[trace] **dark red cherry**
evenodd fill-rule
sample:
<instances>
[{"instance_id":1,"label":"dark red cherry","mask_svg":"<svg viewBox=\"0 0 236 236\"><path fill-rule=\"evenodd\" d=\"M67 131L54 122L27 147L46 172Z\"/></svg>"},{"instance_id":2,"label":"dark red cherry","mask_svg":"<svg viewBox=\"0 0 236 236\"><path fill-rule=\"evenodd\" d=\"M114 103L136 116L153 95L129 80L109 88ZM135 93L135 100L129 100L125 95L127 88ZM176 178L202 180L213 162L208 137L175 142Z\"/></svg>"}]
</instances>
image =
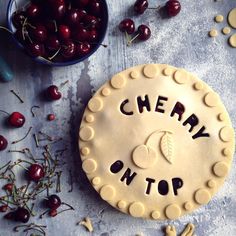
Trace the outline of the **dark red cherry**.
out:
<instances>
[{"instance_id":1,"label":"dark red cherry","mask_svg":"<svg viewBox=\"0 0 236 236\"><path fill-rule=\"evenodd\" d=\"M25 12L21 11L19 12L15 12L12 17L12 21L14 25L17 29L21 27L22 27L23 24L25 20L26 16Z\"/></svg>"},{"instance_id":2,"label":"dark red cherry","mask_svg":"<svg viewBox=\"0 0 236 236\"><path fill-rule=\"evenodd\" d=\"M53 0L55 1L50 0L50 2L48 10L48 14L50 14L53 19L58 20L62 19L64 16L66 12L66 6L64 1L57 1Z\"/></svg>"},{"instance_id":3,"label":"dark red cherry","mask_svg":"<svg viewBox=\"0 0 236 236\"><path fill-rule=\"evenodd\" d=\"M46 201L47 207L51 209L56 209L61 206L61 200L59 196L55 194L51 195L50 195Z\"/></svg>"},{"instance_id":4,"label":"dark red cherry","mask_svg":"<svg viewBox=\"0 0 236 236\"><path fill-rule=\"evenodd\" d=\"M53 33L54 33L58 30L57 27L57 22L54 20L45 20L43 23L46 28L48 32Z\"/></svg>"},{"instance_id":5,"label":"dark red cherry","mask_svg":"<svg viewBox=\"0 0 236 236\"><path fill-rule=\"evenodd\" d=\"M121 32L127 32L129 34L133 34L135 30L135 24L133 20L128 18L123 20L122 20L119 25L119 28Z\"/></svg>"},{"instance_id":6,"label":"dark red cherry","mask_svg":"<svg viewBox=\"0 0 236 236\"><path fill-rule=\"evenodd\" d=\"M28 222L30 217L30 213L27 209L22 207L18 207L16 211L14 212L15 220L23 223L27 223Z\"/></svg>"},{"instance_id":7,"label":"dark red cherry","mask_svg":"<svg viewBox=\"0 0 236 236\"><path fill-rule=\"evenodd\" d=\"M148 1L146 0L136 0L135 4L134 5L134 11L138 14L143 14L148 7Z\"/></svg>"},{"instance_id":8,"label":"dark red cherry","mask_svg":"<svg viewBox=\"0 0 236 236\"><path fill-rule=\"evenodd\" d=\"M33 39L38 42L45 42L45 41L47 38L47 31L46 27L40 24L37 25L33 28L30 29L30 35L32 38Z\"/></svg>"},{"instance_id":9,"label":"dark red cherry","mask_svg":"<svg viewBox=\"0 0 236 236\"><path fill-rule=\"evenodd\" d=\"M10 212L5 215L4 216L5 219L10 220L15 220L15 211L11 211L13 212Z\"/></svg>"},{"instance_id":10,"label":"dark red cherry","mask_svg":"<svg viewBox=\"0 0 236 236\"><path fill-rule=\"evenodd\" d=\"M89 42L93 42L97 41L98 37L98 32L96 30L92 30L88 32L88 40Z\"/></svg>"},{"instance_id":11,"label":"dark red cherry","mask_svg":"<svg viewBox=\"0 0 236 236\"><path fill-rule=\"evenodd\" d=\"M6 212L8 209L8 205L1 205L0 208L0 212Z\"/></svg>"},{"instance_id":12,"label":"dark red cherry","mask_svg":"<svg viewBox=\"0 0 236 236\"><path fill-rule=\"evenodd\" d=\"M60 47L60 42L57 36L55 35L50 35L47 40L46 43L46 48L51 51L57 51Z\"/></svg>"},{"instance_id":13,"label":"dark red cherry","mask_svg":"<svg viewBox=\"0 0 236 236\"><path fill-rule=\"evenodd\" d=\"M51 209L49 212L49 216L52 217L58 216L57 215L58 213L56 209Z\"/></svg>"},{"instance_id":14,"label":"dark red cherry","mask_svg":"<svg viewBox=\"0 0 236 236\"><path fill-rule=\"evenodd\" d=\"M6 149L8 145L8 142L4 136L0 135L0 151L2 151Z\"/></svg>"},{"instance_id":15,"label":"dark red cherry","mask_svg":"<svg viewBox=\"0 0 236 236\"><path fill-rule=\"evenodd\" d=\"M74 0L75 5L80 8L83 8L87 6L90 0Z\"/></svg>"},{"instance_id":16,"label":"dark red cherry","mask_svg":"<svg viewBox=\"0 0 236 236\"><path fill-rule=\"evenodd\" d=\"M96 15L96 16L100 15L102 7L101 2L98 0L91 0L89 3L88 8L89 6L89 11L92 15Z\"/></svg>"},{"instance_id":17,"label":"dark red cherry","mask_svg":"<svg viewBox=\"0 0 236 236\"><path fill-rule=\"evenodd\" d=\"M61 48L61 52L60 50L62 56L67 59L74 57L76 53L76 47L75 43L71 41L68 41L64 43Z\"/></svg>"},{"instance_id":18,"label":"dark red cherry","mask_svg":"<svg viewBox=\"0 0 236 236\"><path fill-rule=\"evenodd\" d=\"M94 29L98 29L99 27L99 26L101 19L91 15L89 15L88 14L83 17L83 22L86 28Z\"/></svg>"},{"instance_id":19,"label":"dark red cherry","mask_svg":"<svg viewBox=\"0 0 236 236\"><path fill-rule=\"evenodd\" d=\"M60 92L58 87L56 85L52 85L48 87L46 93L49 99L54 100L59 100L62 96L61 92Z\"/></svg>"},{"instance_id":20,"label":"dark red cherry","mask_svg":"<svg viewBox=\"0 0 236 236\"><path fill-rule=\"evenodd\" d=\"M60 25L58 28L58 34L60 39L64 40L68 40L70 38L71 34L70 28L66 25Z\"/></svg>"},{"instance_id":21,"label":"dark red cherry","mask_svg":"<svg viewBox=\"0 0 236 236\"><path fill-rule=\"evenodd\" d=\"M13 190L14 184L12 183L8 183L9 184L5 184L3 187L3 189L9 192L10 194Z\"/></svg>"},{"instance_id":22,"label":"dark red cherry","mask_svg":"<svg viewBox=\"0 0 236 236\"><path fill-rule=\"evenodd\" d=\"M79 56L83 56L87 54L91 51L91 45L87 42L82 42L84 43L79 43L77 46L77 52Z\"/></svg>"},{"instance_id":23,"label":"dark red cherry","mask_svg":"<svg viewBox=\"0 0 236 236\"><path fill-rule=\"evenodd\" d=\"M68 9L66 16L66 20L67 24L71 26L76 25L78 25L86 13L85 11L76 9L70 9L69 11Z\"/></svg>"},{"instance_id":24,"label":"dark red cherry","mask_svg":"<svg viewBox=\"0 0 236 236\"><path fill-rule=\"evenodd\" d=\"M43 178L45 175L45 173L43 168L40 164L34 163L36 164L32 164L29 168L28 171L28 178L31 180L36 182Z\"/></svg>"},{"instance_id":25,"label":"dark red cherry","mask_svg":"<svg viewBox=\"0 0 236 236\"><path fill-rule=\"evenodd\" d=\"M44 56L45 54L45 49L44 45L39 43L33 43L35 42L31 43L30 43L26 45L26 49L31 56L34 57Z\"/></svg>"},{"instance_id":26,"label":"dark red cherry","mask_svg":"<svg viewBox=\"0 0 236 236\"><path fill-rule=\"evenodd\" d=\"M88 37L88 33L87 29L81 26L82 27L80 27L74 32L73 37L76 41L81 42L87 41Z\"/></svg>"},{"instance_id":27,"label":"dark red cherry","mask_svg":"<svg viewBox=\"0 0 236 236\"><path fill-rule=\"evenodd\" d=\"M25 118L24 115L19 112L14 112L9 116L8 120L9 124L14 127L19 128L23 126L25 122Z\"/></svg>"},{"instance_id":28,"label":"dark red cherry","mask_svg":"<svg viewBox=\"0 0 236 236\"><path fill-rule=\"evenodd\" d=\"M145 25L140 25L138 28L138 39L144 41L149 39L151 35L151 31L149 27Z\"/></svg>"},{"instance_id":29,"label":"dark red cherry","mask_svg":"<svg viewBox=\"0 0 236 236\"><path fill-rule=\"evenodd\" d=\"M32 19L34 19L40 16L40 9L38 5L32 3L27 7L26 12L26 17L28 17Z\"/></svg>"},{"instance_id":30,"label":"dark red cherry","mask_svg":"<svg viewBox=\"0 0 236 236\"><path fill-rule=\"evenodd\" d=\"M177 0L170 0L166 2L165 7L166 10L169 17L171 17L175 16L179 13L181 9L181 5L179 1Z\"/></svg>"},{"instance_id":31,"label":"dark red cherry","mask_svg":"<svg viewBox=\"0 0 236 236\"><path fill-rule=\"evenodd\" d=\"M48 121L52 121L56 119L56 116L53 114L49 114L47 117Z\"/></svg>"}]
</instances>

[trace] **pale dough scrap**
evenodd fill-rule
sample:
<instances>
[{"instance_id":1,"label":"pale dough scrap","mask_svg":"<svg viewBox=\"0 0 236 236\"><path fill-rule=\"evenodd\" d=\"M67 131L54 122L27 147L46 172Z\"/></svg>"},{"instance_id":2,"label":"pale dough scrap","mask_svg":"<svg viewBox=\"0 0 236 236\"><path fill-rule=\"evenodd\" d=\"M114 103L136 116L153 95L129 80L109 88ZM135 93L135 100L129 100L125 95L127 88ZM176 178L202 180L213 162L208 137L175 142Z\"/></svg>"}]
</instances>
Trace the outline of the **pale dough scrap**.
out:
<instances>
[{"instance_id":1,"label":"pale dough scrap","mask_svg":"<svg viewBox=\"0 0 236 236\"><path fill-rule=\"evenodd\" d=\"M223 34L226 35L230 34L231 30L231 28L226 26L226 27L223 28L222 31Z\"/></svg>"},{"instance_id":2,"label":"pale dough scrap","mask_svg":"<svg viewBox=\"0 0 236 236\"><path fill-rule=\"evenodd\" d=\"M229 43L231 47L236 48L236 34L233 34L229 39Z\"/></svg>"},{"instance_id":3,"label":"pale dough scrap","mask_svg":"<svg viewBox=\"0 0 236 236\"><path fill-rule=\"evenodd\" d=\"M215 22L219 23L223 22L224 18L223 15L218 15L216 16L215 17Z\"/></svg>"},{"instance_id":4,"label":"pale dough scrap","mask_svg":"<svg viewBox=\"0 0 236 236\"><path fill-rule=\"evenodd\" d=\"M86 217L85 219L79 222L79 225L83 225L89 232L93 232L93 226L91 221L89 217Z\"/></svg>"},{"instance_id":5,"label":"pale dough scrap","mask_svg":"<svg viewBox=\"0 0 236 236\"><path fill-rule=\"evenodd\" d=\"M166 236L176 236L176 231L175 226L171 225L169 225L166 227L166 231L164 232L166 232Z\"/></svg>"},{"instance_id":6,"label":"pale dough scrap","mask_svg":"<svg viewBox=\"0 0 236 236\"><path fill-rule=\"evenodd\" d=\"M213 30L209 31L209 36L212 37L216 37L218 34L217 30L215 29L211 29Z\"/></svg>"},{"instance_id":7,"label":"pale dough scrap","mask_svg":"<svg viewBox=\"0 0 236 236\"><path fill-rule=\"evenodd\" d=\"M181 234L180 236L193 236L194 235L194 231L195 227L192 223L189 223Z\"/></svg>"},{"instance_id":8,"label":"pale dough scrap","mask_svg":"<svg viewBox=\"0 0 236 236\"><path fill-rule=\"evenodd\" d=\"M228 15L228 22L231 27L236 29L236 8L235 8L231 10Z\"/></svg>"}]
</instances>

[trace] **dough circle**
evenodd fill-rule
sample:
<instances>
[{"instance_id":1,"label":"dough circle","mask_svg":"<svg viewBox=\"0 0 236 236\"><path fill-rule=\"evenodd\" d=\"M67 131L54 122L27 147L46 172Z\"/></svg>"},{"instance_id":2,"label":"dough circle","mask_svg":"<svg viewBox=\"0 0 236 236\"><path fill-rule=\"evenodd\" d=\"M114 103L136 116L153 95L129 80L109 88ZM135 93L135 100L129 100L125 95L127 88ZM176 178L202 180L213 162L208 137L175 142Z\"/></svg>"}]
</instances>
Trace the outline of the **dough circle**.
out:
<instances>
[{"instance_id":1,"label":"dough circle","mask_svg":"<svg viewBox=\"0 0 236 236\"><path fill-rule=\"evenodd\" d=\"M231 47L236 48L236 34L232 34L234 35L231 35L229 39L229 43Z\"/></svg>"},{"instance_id":2,"label":"dough circle","mask_svg":"<svg viewBox=\"0 0 236 236\"><path fill-rule=\"evenodd\" d=\"M231 10L228 15L228 22L231 27L235 29L236 29L236 8L235 8Z\"/></svg>"},{"instance_id":3,"label":"dough circle","mask_svg":"<svg viewBox=\"0 0 236 236\"><path fill-rule=\"evenodd\" d=\"M185 214L190 213L202 205L208 203L224 182L231 166L235 146L234 133L229 116L220 98L205 82L183 69L163 64L152 64L150 65L139 65L120 72L112 77L94 94L85 110L79 130L79 143L83 169L92 185L104 200L117 209L134 217L140 217L157 220L175 219Z\"/></svg>"}]
</instances>

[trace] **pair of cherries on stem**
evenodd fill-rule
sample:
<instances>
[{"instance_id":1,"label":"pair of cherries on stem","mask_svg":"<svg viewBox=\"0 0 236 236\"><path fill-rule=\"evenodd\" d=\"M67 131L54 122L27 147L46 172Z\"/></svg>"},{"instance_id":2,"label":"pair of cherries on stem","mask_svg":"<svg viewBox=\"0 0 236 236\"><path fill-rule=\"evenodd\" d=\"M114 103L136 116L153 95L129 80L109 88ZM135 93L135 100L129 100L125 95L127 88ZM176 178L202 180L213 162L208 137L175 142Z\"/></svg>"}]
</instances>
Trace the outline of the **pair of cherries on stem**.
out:
<instances>
[{"instance_id":1,"label":"pair of cherries on stem","mask_svg":"<svg viewBox=\"0 0 236 236\"><path fill-rule=\"evenodd\" d=\"M127 39L128 42L126 43L129 45L136 39L138 39L142 41L148 40L151 36L151 31L149 27L143 24L138 27L136 35L132 38L131 39ZM128 35L132 35L135 31L135 24L133 20L129 18L122 20L119 25L119 28L121 32L125 32Z\"/></svg>"},{"instance_id":2,"label":"pair of cherries on stem","mask_svg":"<svg viewBox=\"0 0 236 236\"><path fill-rule=\"evenodd\" d=\"M173 17L180 13L181 8L181 5L179 1L177 0L168 0L165 5L164 8L165 11L168 17ZM147 7L149 6L148 0L136 0L135 4L134 5L134 11L138 14L143 14L146 10L147 9L160 9L161 7L159 6L155 8L151 8Z\"/></svg>"},{"instance_id":3,"label":"pair of cherries on stem","mask_svg":"<svg viewBox=\"0 0 236 236\"><path fill-rule=\"evenodd\" d=\"M0 110L0 112L2 112L8 115L8 122L10 126L17 128L19 128L23 126L25 122L25 118L24 115L19 112L14 112L10 114L4 111ZM6 149L8 145L8 141L7 140L4 136L0 135L0 151L4 150Z\"/></svg>"}]
</instances>

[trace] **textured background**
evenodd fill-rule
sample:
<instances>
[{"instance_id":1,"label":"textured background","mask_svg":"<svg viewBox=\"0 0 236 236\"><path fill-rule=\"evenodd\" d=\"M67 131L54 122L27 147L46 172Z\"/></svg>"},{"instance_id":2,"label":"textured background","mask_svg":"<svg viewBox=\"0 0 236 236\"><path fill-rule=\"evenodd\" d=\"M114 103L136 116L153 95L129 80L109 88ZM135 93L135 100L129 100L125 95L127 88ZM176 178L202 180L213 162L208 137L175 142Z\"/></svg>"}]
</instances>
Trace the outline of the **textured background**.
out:
<instances>
[{"instance_id":1,"label":"textured background","mask_svg":"<svg viewBox=\"0 0 236 236\"><path fill-rule=\"evenodd\" d=\"M6 33L0 33L0 53L11 65L15 74L14 82L8 83L0 83L0 108L9 111L19 110L27 116L27 123L23 129L6 129L0 123L0 132L11 141L21 137L32 124L34 131L44 130L50 133L64 138L64 145L68 145L69 150L64 157L68 163L64 168L61 198L72 204L76 208L76 212L68 212L52 219L47 217L41 220L35 219L31 220L47 225L48 235L90 235L80 226L75 225L82 217L89 216L94 224L94 235L106 236L111 235L134 235L141 231L146 235L163 235L162 229L168 222L158 222L147 220L135 219L120 213L101 200L97 193L93 190L82 171L77 145L77 132L84 107L94 90L95 90L114 74L128 67L145 63L165 63L184 68L196 74L218 92L231 116L234 128L236 124L236 108L235 104L236 84L236 50L229 47L227 43L227 36L220 35L215 39L208 38L207 32L213 27L220 29L228 23L215 24L212 17L221 12L225 17L231 8L236 7L236 0L228 1L224 0L216 2L212 0L199 1L181 0L183 9L180 15L172 19L162 19L155 11L149 10L142 16L134 17L131 8L134 0L108 0L110 17L108 32L104 42L109 45L108 49L102 47L88 60L76 65L64 68L53 68L36 64L15 47ZM236 235L236 173L234 160L232 170L224 185L210 203L191 214L173 222L180 232L186 223L191 222L196 225L196 236L220 236L224 234L230 236ZM130 47L126 46L123 35L117 29L117 25L123 18L131 15L137 24L145 23L151 26L152 36L148 42L135 44ZM40 94L48 85L61 83L69 79L69 85L63 88L63 99L57 102L47 103L42 101ZM11 235L14 224L5 220L0 220L0 235ZM5 19L7 0L0 0L0 25L5 25ZM9 159L20 158L17 154L12 155L6 152L0 152L0 164L6 163ZM13 148L30 147L37 153L32 137L24 141ZM73 192L69 194L69 172L70 168L73 172L75 183ZM10 89L14 89L19 92L26 102L22 104L10 93ZM41 105L36 118L31 118L30 109L34 105ZM57 122L47 122L45 116L53 111L57 116ZM151 6L164 1L149 1ZM2 121L4 116L0 116Z\"/></svg>"}]
</instances>

